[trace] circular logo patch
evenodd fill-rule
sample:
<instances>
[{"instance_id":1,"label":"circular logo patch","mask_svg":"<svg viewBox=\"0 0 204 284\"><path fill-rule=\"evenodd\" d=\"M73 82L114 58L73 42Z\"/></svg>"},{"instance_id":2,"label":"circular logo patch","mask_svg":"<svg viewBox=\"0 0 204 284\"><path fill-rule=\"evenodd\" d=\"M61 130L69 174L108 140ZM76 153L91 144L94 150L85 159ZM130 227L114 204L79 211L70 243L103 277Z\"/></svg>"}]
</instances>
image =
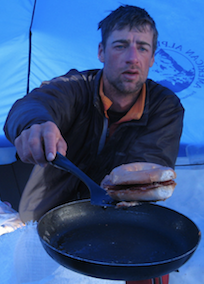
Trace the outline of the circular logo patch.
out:
<instances>
[{"instance_id":1,"label":"circular logo patch","mask_svg":"<svg viewBox=\"0 0 204 284\"><path fill-rule=\"evenodd\" d=\"M149 77L150 78L164 86L167 87L177 94L182 99L193 95L197 93L203 87L204 81L204 62L192 49L184 50L183 45L170 44L166 41L158 42L158 49L155 54L155 62L152 68L150 68Z\"/></svg>"}]
</instances>

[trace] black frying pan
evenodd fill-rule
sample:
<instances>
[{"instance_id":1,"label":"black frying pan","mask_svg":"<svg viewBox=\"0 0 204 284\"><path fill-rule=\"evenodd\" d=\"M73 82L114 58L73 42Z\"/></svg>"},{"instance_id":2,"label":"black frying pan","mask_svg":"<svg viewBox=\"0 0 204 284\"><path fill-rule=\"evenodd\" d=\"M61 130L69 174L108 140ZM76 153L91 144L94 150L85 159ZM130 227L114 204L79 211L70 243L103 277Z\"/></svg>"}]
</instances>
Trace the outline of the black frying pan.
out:
<instances>
[{"instance_id":1,"label":"black frying pan","mask_svg":"<svg viewBox=\"0 0 204 284\"><path fill-rule=\"evenodd\" d=\"M140 205L126 209L122 208L118 209L111 207L106 208L91 204L89 200L69 203L58 207L45 214L38 223L38 233L43 246L49 255L60 264L74 271L90 276L107 279L131 281L132 280L140 280L158 277L171 272L177 269L181 266L192 256L198 245L201 235L199 230L195 224L189 219L183 215L170 209L157 205L149 203L143 203Z\"/></svg>"}]
</instances>

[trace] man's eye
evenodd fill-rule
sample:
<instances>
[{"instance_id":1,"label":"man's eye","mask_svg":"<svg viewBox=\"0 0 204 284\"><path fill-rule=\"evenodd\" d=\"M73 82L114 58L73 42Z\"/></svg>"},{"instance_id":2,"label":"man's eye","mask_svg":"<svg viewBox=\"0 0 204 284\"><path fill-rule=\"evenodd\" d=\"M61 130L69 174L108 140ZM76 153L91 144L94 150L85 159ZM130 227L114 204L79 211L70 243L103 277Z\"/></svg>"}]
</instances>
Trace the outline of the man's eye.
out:
<instances>
[{"instance_id":1,"label":"man's eye","mask_svg":"<svg viewBox=\"0 0 204 284\"><path fill-rule=\"evenodd\" d=\"M143 51L147 51L147 49L142 46L138 48L140 49L139 50L143 52Z\"/></svg>"},{"instance_id":2,"label":"man's eye","mask_svg":"<svg viewBox=\"0 0 204 284\"><path fill-rule=\"evenodd\" d=\"M115 49L120 50L124 49L126 47L123 45L117 45L116 44Z\"/></svg>"}]
</instances>

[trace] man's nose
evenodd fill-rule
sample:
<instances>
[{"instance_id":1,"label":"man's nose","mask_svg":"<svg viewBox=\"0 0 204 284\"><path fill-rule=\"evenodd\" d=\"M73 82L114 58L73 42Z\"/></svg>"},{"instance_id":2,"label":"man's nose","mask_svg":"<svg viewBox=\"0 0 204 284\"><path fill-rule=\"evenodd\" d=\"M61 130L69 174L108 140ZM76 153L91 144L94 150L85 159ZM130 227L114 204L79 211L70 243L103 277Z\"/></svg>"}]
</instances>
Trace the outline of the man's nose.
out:
<instances>
[{"instance_id":1,"label":"man's nose","mask_svg":"<svg viewBox=\"0 0 204 284\"><path fill-rule=\"evenodd\" d=\"M137 48L134 46L129 46L127 54L127 58L126 59L127 63L136 64L137 64L139 60L139 56Z\"/></svg>"}]
</instances>

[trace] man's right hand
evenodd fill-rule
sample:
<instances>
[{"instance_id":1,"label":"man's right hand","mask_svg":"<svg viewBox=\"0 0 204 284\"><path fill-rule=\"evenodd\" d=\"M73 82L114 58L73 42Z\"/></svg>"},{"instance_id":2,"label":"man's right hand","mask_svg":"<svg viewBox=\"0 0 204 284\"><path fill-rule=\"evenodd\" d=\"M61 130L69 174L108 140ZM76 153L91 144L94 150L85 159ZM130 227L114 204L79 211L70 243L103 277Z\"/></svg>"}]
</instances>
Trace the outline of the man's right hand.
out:
<instances>
[{"instance_id":1,"label":"man's right hand","mask_svg":"<svg viewBox=\"0 0 204 284\"><path fill-rule=\"evenodd\" d=\"M54 160L57 151L65 156L67 149L67 144L63 138L57 126L52 122L49 121L41 124L36 124L32 125L29 129L24 130L14 141L17 152L20 158L23 162L28 163L38 164L44 166L50 161Z\"/></svg>"}]
</instances>

